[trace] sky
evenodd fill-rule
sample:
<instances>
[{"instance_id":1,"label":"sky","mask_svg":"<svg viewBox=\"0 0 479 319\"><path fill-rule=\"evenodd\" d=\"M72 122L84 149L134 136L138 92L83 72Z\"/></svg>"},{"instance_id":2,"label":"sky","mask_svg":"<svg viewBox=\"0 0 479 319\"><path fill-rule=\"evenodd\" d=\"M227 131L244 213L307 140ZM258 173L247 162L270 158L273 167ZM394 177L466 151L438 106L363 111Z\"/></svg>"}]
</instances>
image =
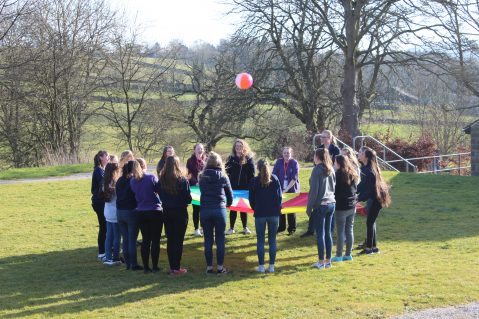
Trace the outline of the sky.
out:
<instances>
[{"instance_id":1,"label":"sky","mask_svg":"<svg viewBox=\"0 0 479 319\"><path fill-rule=\"evenodd\" d=\"M218 0L109 0L113 9L125 10L131 25L135 19L140 26L141 38L144 42L151 44L157 42L161 45L166 45L172 40L180 39L185 45L190 46L197 41L202 41L215 45L219 44L219 41L226 38L235 31L234 23L238 21L236 17L225 15L231 7Z\"/></svg>"}]
</instances>

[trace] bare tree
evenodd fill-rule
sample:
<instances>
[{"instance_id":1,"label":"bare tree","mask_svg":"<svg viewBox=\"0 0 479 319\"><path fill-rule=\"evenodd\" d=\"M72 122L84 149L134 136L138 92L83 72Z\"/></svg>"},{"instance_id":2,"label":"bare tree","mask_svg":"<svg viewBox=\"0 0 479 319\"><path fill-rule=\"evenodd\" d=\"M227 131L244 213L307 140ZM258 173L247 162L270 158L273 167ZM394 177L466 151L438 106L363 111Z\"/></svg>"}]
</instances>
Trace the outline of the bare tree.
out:
<instances>
[{"instance_id":1,"label":"bare tree","mask_svg":"<svg viewBox=\"0 0 479 319\"><path fill-rule=\"evenodd\" d=\"M270 80L265 83L258 84L264 94L269 94L274 102L282 106L306 125L307 129L311 135L332 124L341 111L341 102L338 88L340 83L341 65L333 46L333 42L327 31L325 22L321 17L311 10L312 4L311 0L290 1L250 0L239 1L233 0L237 7L235 12L244 15L243 24L237 32L238 36L256 39L259 41L268 41L263 54L272 60Z\"/></svg>"},{"instance_id":2,"label":"bare tree","mask_svg":"<svg viewBox=\"0 0 479 319\"><path fill-rule=\"evenodd\" d=\"M157 142L161 122L153 123L147 119L156 118L154 113L159 111L157 103L161 103L161 83L167 73L175 64L174 52L170 50L164 50L160 56L151 60L147 60L144 47L138 44L138 35L135 30L130 34L123 29L119 29L113 37L113 50L107 54L108 62L108 68L105 76L102 80L103 90L108 98L108 102L101 107L102 115L120 132L120 136L126 141L130 150L138 150L146 153L152 150L153 145Z\"/></svg>"}]
</instances>

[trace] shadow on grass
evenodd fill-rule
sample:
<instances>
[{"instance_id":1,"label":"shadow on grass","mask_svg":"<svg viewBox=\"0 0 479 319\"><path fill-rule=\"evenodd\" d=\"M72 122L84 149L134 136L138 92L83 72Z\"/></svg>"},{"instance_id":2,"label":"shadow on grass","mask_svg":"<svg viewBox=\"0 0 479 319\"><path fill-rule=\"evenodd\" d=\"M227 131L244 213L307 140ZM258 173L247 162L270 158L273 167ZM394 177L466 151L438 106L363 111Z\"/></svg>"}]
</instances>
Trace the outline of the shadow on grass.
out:
<instances>
[{"instance_id":1,"label":"shadow on grass","mask_svg":"<svg viewBox=\"0 0 479 319\"><path fill-rule=\"evenodd\" d=\"M19 256L14 256L0 259L0 280L2 287L0 294L0 303L4 318L15 318L36 315L59 315L104 309L166 295L179 293L191 290L205 289L218 286L229 282L255 278L261 275L253 271L257 264L255 235L229 237L227 245L226 265L231 272L226 275L206 275L202 240L186 240L182 263L190 270L186 276L175 278L166 274L168 268L165 243L161 242L160 264L161 272L146 274L141 271L127 271L123 266L109 267L103 265L94 258L94 247ZM288 264L292 260L305 259L313 261L316 255L315 245L307 254L300 255L296 254L281 257L281 249L287 249L297 244L307 246L314 245L314 241L290 237L281 239L277 257L281 264L279 274L291 274L306 265ZM266 262L268 258L266 249Z\"/></svg>"}]
</instances>

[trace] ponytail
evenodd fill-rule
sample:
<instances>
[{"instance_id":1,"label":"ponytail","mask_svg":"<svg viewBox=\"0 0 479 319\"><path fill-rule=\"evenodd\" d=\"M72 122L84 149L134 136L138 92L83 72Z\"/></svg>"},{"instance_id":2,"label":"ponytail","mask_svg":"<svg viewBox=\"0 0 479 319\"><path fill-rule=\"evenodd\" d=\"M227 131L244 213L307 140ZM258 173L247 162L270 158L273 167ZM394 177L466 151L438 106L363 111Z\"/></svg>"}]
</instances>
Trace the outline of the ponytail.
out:
<instances>
[{"instance_id":1,"label":"ponytail","mask_svg":"<svg viewBox=\"0 0 479 319\"><path fill-rule=\"evenodd\" d=\"M266 159L259 159L257 163L257 168L259 172L258 176L260 177L260 183L262 187L268 187L271 182L271 170L268 163Z\"/></svg>"},{"instance_id":2,"label":"ponytail","mask_svg":"<svg viewBox=\"0 0 479 319\"><path fill-rule=\"evenodd\" d=\"M95 168L101 165L101 161L100 157L105 156L108 152L104 150L100 150L94 157L94 168Z\"/></svg>"}]
</instances>

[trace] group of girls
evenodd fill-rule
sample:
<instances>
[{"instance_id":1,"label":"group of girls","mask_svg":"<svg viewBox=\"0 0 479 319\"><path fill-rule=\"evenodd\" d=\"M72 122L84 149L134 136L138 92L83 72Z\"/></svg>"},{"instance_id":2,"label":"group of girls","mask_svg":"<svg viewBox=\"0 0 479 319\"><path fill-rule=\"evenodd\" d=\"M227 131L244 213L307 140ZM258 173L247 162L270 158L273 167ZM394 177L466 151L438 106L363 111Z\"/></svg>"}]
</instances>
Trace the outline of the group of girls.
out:
<instances>
[{"instance_id":1,"label":"group of girls","mask_svg":"<svg viewBox=\"0 0 479 319\"><path fill-rule=\"evenodd\" d=\"M202 144L196 144L192 155L186 163L187 175L182 172L179 159L171 146L166 146L157 168L157 175L148 173L145 160L139 158L135 159L131 151L124 151L119 159L101 150L95 157L95 167L92 177L92 206L98 217L99 226L98 241L98 258L108 265L120 265L120 237L126 269L136 270L143 269L145 273L159 271L160 240L164 224L167 241L167 252L171 275L183 275L188 271L181 266L183 243L188 222L187 206L191 203L190 185L198 185L201 192L200 206L193 205L194 236L204 236L204 252L206 263L206 273L227 274L224 264L225 248L225 235L233 234L237 212L230 211L230 229L226 229L227 209L233 202L233 190L249 190L249 201L254 212L257 240L258 272L274 272L277 233L286 230L286 218L288 222L288 234L293 235L296 230L296 214L281 215L281 200L283 192L299 192L299 164L293 157L291 147L285 147L280 158L276 162L272 171L268 162L261 158L255 165L252 152L246 141L237 138L225 166L220 155L211 151L207 156ZM352 260L353 226L357 191L360 199L367 201L368 218L367 237L363 253L373 253L378 251L375 236L375 221L381 208L389 203L389 196L386 185L382 179L374 151L364 147L359 152L362 179L359 184L359 167L351 150L329 151L331 145L326 138L323 147L316 148L314 158L315 165L310 178L309 200L307 207L311 227L308 231L316 231L319 261L312 266L319 268L329 268L332 261ZM338 243L336 256L331 260L331 225L334 214L337 219ZM139 230L142 234L141 251L142 267L137 263L136 246ZM265 268L264 251L266 230L268 230L269 266ZM240 213L244 234L250 234L246 213ZM213 269L213 243L216 243L216 272ZM346 251L342 256L344 238L346 238ZM325 131L321 134L332 138L331 132ZM150 269L150 255L152 264Z\"/></svg>"}]
</instances>

